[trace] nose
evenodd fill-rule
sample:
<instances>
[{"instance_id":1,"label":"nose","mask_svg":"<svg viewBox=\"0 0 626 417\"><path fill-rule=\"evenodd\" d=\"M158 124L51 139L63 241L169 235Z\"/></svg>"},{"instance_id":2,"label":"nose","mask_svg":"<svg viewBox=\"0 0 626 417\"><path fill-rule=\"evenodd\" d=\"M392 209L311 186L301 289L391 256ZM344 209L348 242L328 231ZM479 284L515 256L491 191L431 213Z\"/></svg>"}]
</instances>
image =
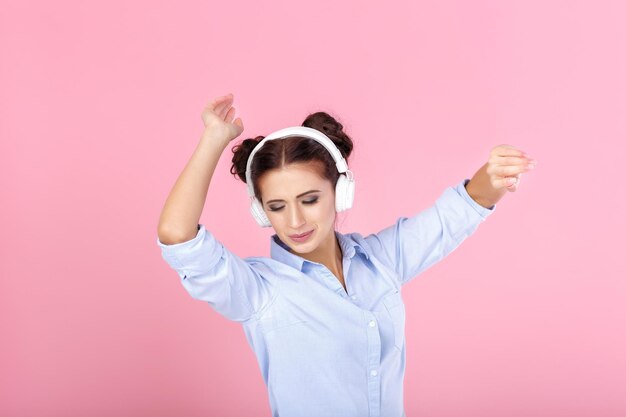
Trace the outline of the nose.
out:
<instances>
[{"instance_id":1,"label":"nose","mask_svg":"<svg viewBox=\"0 0 626 417\"><path fill-rule=\"evenodd\" d=\"M292 229L297 230L303 225L304 221L304 217L301 212L298 206L294 205L289 211L289 225Z\"/></svg>"}]
</instances>

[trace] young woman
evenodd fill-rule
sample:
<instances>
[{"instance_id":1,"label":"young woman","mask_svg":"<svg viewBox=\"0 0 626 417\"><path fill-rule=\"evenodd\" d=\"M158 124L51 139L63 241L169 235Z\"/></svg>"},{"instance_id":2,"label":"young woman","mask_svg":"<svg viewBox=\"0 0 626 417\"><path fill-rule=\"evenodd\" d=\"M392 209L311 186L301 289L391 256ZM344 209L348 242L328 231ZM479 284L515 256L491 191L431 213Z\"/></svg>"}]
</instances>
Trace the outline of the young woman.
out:
<instances>
[{"instance_id":1,"label":"young woman","mask_svg":"<svg viewBox=\"0 0 626 417\"><path fill-rule=\"evenodd\" d=\"M403 417L403 381L405 369L405 311L400 287L456 249L495 209L496 202L508 191L515 191L522 173L534 168L534 160L513 146L501 145L492 149L489 160L474 176L444 190L433 206L410 217L400 217L393 225L365 237L357 233L342 234L335 230L336 212L351 208L354 179L345 162L354 146L340 123L327 113L319 112L309 115L300 126L282 129L265 137L249 138L234 147L231 171L247 183L254 217L260 225L273 227L275 233L270 240L271 257L240 258L225 247L199 221L211 179L219 158L230 142L243 132L242 118L234 119L233 95L215 98L205 109L202 116L205 127L201 140L166 201L159 221L157 242L167 263L179 274L182 284L193 298L207 302L224 317L241 323L249 343L255 352L268 392L273 417L366 417Z\"/></svg>"}]
</instances>

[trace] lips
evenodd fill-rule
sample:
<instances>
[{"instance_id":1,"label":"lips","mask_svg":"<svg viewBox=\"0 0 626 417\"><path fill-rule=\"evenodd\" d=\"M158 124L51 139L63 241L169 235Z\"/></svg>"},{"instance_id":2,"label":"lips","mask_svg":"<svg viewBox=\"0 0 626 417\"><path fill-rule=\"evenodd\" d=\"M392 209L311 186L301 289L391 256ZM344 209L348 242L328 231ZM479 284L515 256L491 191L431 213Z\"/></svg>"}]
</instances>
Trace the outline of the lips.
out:
<instances>
[{"instance_id":1,"label":"lips","mask_svg":"<svg viewBox=\"0 0 626 417\"><path fill-rule=\"evenodd\" d=\"M288 235L290 236L288 237L295 238L300 238L305 237L312 233L312 230L301 234Z\"/></svg>"}]
</instances>

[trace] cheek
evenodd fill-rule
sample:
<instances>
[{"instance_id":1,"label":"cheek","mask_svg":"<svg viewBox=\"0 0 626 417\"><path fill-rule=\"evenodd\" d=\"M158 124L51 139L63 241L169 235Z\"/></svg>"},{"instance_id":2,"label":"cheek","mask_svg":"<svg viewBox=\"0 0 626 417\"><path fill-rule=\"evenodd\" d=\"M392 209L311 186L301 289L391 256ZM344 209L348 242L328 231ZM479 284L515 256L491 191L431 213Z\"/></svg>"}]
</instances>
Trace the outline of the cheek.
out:
<instances>
[{"instance_id":1,"label":"cheek","mask_svg":"<svg viewBox=\"0 0 626 417\"><path fill-rule=\"evenodd\" d=\"M336 216L335 210L334 199L333 201L329 201L325 204L320 206L320 211L322 216L330 222L334 220L335 214Z\"/></svg>"},{"instance_id":2,"label":"cheek","mask_svg":"<svg viewBox=\"0 0 626 417\"><path fill-rule=\"evenodd\" d=\"M282 216L279 214L270 214L272 215L268 215L268 219L269 219L271 223L278 227L282 227L282 226L284 222L283 216Z\"/></svg>"}]
</instances>

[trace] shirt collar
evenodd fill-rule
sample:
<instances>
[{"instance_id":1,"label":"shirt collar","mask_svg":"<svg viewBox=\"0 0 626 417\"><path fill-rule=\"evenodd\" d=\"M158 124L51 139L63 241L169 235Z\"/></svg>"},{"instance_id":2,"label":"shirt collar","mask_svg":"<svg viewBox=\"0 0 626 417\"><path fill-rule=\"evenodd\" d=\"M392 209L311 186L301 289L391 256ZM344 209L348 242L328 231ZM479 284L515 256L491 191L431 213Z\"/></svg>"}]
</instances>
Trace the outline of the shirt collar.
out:
<instances>
[{"instance_id":1,"label":"shirt collar","mask_svg":"<svg viewBox=\"0 0 626 417\"><path fill-rule=\"evenodd\" d=\"M315 264L299 256L289 252L289 246L280 239L277 234L273 234L270 239L271 246L270 251L271 258L291 266L301 271L305 262ZM344 258L351 258L358 252L364 255L369 260L369 256L363 247L352 239L351 240L350 235L345 235L335 231L340 247L341 247Z\"/></svg>"}]
</instances>

